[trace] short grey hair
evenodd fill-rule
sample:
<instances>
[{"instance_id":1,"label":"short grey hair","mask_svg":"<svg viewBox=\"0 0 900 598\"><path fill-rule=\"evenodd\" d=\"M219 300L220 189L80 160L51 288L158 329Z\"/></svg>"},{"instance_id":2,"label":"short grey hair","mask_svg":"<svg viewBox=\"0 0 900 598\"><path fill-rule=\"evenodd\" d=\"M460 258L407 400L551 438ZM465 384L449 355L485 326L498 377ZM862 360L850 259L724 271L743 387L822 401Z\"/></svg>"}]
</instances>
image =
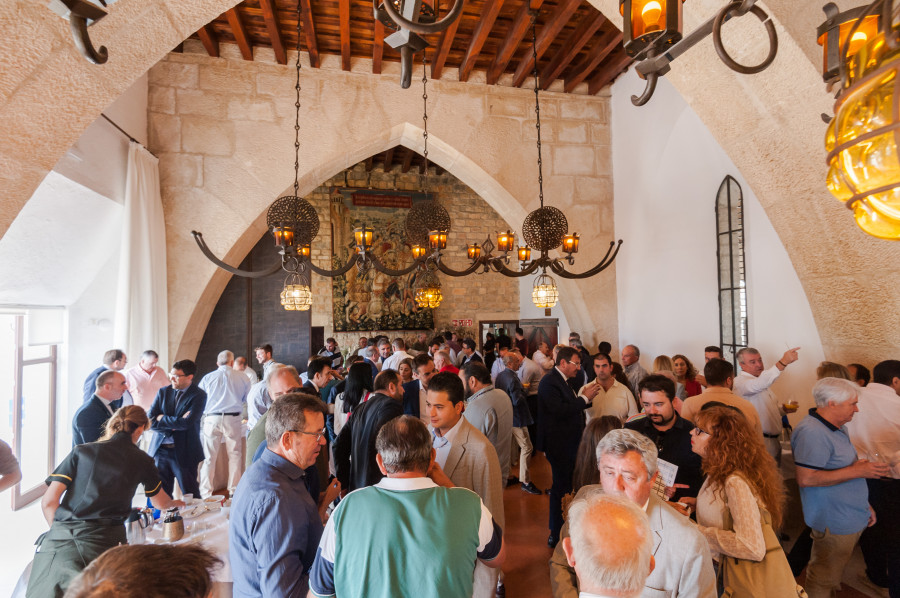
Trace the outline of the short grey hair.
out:
<instances>
[{"instance_id":1,"label":"short grey hair","mask_svg":"<svg viewBox=\"0 0 900 598\"><path fill-rule=\"evenodd\" d=\"M325 404L319 399L310 395L302 393L290 393L283 396L278 400L274 402L267 412L265 428L266 441L268 449L273 449L278 446L283 435L291 430L304 431L306 424L306 413L320 413L327 417Z\"/></svg>"},{"instance_id":2,"label":"short grey hair","mask_svg":"<svg viewBox=\"0 0 900 598\"><path fill-rule=\"evenodd\" d=\"M221 366L222 365L226 365L231 362L232 362L234 358L234 354L228 350L224 350L219 353L217 357L217 365Z\"/></svg>"},{"instance_id":3,"label":"short grey hair","mask_svg":"<svg viewBox=\"0 0 900 598\"><path fill-rule=\"evenodd\" d=\"M813 388L813 395L817 407L827 407L828 403L841 404L858 397L858 391L859 387L851 381L832 377L827 377L817 381Z\"/></svg>"},{"instance_id":4,"label":"short grey hair","mask_svg":"<svg viewBox=\"0 0 900 598\"><path fill-rule=\"evenodd\" d=\"M521 354L516 351L512 350L508 352L501 358L504 365L510 368L512 364L518 360L522 359Z\"/></svg>"},{"instance_id":5,"label":"short grey hair","mask_svg":"<svg viewBox=\"0 0 900 598\"><path fill-rule=\"evenodd\" d=\"M596 457L599 464L603 455L607 454L622 457L630 451L639 453L648 472L648 479L653 477L658 468L658 451L655 443L645 436L635 431L627 429L617 429L609 432L601 439L596 450Z\"/></svg>"},{"instance_id":6,"label":"short grey hair","mask_svg":"<svg viewBox=\"0 0 900 598\"><path fill-rule=\"evenodd\" d=\"M373 345L369 345L363 349L363 354L366 359L370 359L370 360L374 357L376 350L374 346Z\"/></svg>"},{"instance_id":7,"label":"short grey hair","mask_svg":"<svg viewBox=\"0 0 900 598\"><path fill-rule=\"evenodd\" d=\"M271 387L272 381L281 376L290 375L298 387L302 384L300 375L295 367L289 365L279 364L272 368L268 377L263 381L266 385L266 389L270 396L272 395Z\"/></svg>"},{"instance_id":8,"label":"short grey hair","mask_svg":"<svg viewBox=\"0 0 900 598\"><path fill-rule=\"evenodd\" d=\"M757 349L750 347L746 347L741 349L736 353L736 357L739 363L739 364L744 362L744 355L761 355Z\"/></svg>"},{"instance_id":9,"label":"short grey hair","mask_svg":"<svg viewBox=\"0 0 900 598\"><path fill-rule=\"evenodd\" d=\"M650 570L650 564L653 548L652 535L647 516L643 510L626 497L609 495L595 489L571 503L567 516L573 554L578 567L580 585L618 595L636 596L641 593ZM598 526L608 526L611 522L621 534L605 533L594 533Z\"/></svg>"},{"instance_id":10,"label":"short grey hair","mask_svg":"<svg viewBox=\"0 0 900 598\"><path fill-rule=\"evenodd\" d=\"M450 364L451 363L450 356L449 352L445 350L438 350L434 355L435 359L436 358L440 356L443 359L446 364Z\"/></svg>"},{"instance_id":11,"label":"short grey hair","mask_svg":"<svg viewBox=\"0 0 900 598\"><path fill-rule=\"evenodd\" d=\"M381 456L384 467L388 473L395 473L418 472L426 475L431 462L433 440L431 434L425 425L419 418L407 415L403 415L395 418L386 423L378 432L375 445L377 453Z\"/></svg>"}]
</instances>

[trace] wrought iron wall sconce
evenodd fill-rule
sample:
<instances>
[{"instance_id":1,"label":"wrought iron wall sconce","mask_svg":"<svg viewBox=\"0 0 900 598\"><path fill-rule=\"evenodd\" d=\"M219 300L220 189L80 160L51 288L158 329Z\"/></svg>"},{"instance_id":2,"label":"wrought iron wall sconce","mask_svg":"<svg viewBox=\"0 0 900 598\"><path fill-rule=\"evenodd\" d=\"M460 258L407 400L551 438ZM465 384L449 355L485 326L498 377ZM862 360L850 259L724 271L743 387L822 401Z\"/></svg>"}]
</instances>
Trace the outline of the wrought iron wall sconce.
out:
<instances>
[{"instance_id":1,"label":"wrought iron wall sconce","mask_svg":"<svg viewBox=\"0 0 900 598\"><path fill-rule=\"evenodd\" d=\"M86 60L95 64L105 64L108 59L108 52L105 46L95 48L89 36L88 27L97 22L108 14L105 7L116 0L97 0L100 5L86 0L50 0L48 4L49 8L64 18L68 19L75 46Z\"/></svg>"},{"instance_id":2,"label":"wrought iron wall sconce","mask_svg":"<svg viewBox=\"0 0 900 598\"><path fill-rule=\"evenodd\" d=\"M624 43L627 54L639 61L635 69L640 77L646 80L645 91L639 96L632 96L632 103L637 106L644 106L653 95L659 78L671 70L670 64L681 55L711 34L718 56L730 69L743 74L754 74L765 70L775 59L778 46L777 34L773 23L765 11L756 4L756 0L732 0L715 15L685 37L682 33L682 0L620 0L620 10L625 18ZM769 51L767 57L759 64L750 66L739 64L729 55L722 42L721 29L726 20L752 13L764 24L769 40Z\"/></svg>"}]
</instances>

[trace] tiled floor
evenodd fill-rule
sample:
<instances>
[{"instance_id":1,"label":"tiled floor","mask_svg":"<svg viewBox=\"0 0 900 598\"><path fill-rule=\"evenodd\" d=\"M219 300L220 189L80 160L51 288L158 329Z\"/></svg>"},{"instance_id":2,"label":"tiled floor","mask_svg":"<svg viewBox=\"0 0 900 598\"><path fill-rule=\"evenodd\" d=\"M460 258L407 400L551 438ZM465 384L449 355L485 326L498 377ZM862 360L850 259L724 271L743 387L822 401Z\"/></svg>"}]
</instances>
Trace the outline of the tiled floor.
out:
<instances>
[{"instance_id":1,"label":"tiled floor","mask_svg":"<svg viewBox=\"0 0 900 598\"><path fill-rule=\"evenodd\" d=\"M548 496L535 496L524 493L517 484L505 490L504 499L506 526L507 560L503 568L508 598L547 598L551 596L548 563L551 553L546 544L548 534L547 519L549 502ZM876 595L864 591L857 577L865 570L858 549L845 572L843 590L836 595L840 598L857 598ZM551 481L550 468L543 455L535 455L531 470L534 482L540 488L549 488ZM797 512L788 512L789 517L797 517ZM802 575L798 582L802 585Z\"/></svg>"}]
</instances>

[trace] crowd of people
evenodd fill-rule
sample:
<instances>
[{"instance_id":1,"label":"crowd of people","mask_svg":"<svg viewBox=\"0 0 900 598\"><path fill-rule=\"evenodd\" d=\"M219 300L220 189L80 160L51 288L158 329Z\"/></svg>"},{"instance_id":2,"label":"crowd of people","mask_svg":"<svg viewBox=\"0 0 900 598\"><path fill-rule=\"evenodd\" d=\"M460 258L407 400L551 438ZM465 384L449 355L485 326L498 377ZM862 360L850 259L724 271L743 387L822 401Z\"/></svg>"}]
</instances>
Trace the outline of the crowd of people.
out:
<instances>
[{"instance_id":1,"label":"crowd of people","mask_svg":"<svg viewBox=\"0 0 900 598\"><path fill-rule=\"evenodd\" d=\"M451 332L415 338L360 337L358 347L343 352L331 337L303 370L275 361L269 344L255 348L259 373L229 350L218 354L216 369L200 378L193 360L177 360L166 375L155 352L147 350L130 370L124 352L112 349L85 382L85 401L73 416L73 450L48 478L42 508L51 530L39 540L27 596L60 596L121 578L125 537L124 525L138 484L157 509L185 506L172 496L207 497L223 486L233 498L229 529L229 558L236 596L448 596L486 598L505 594L504 488L517 486L528 495L543 495L530 472L534 454L544 453L552 471L548 516L549 577L554 598L585 596L833 596L857 544L867 564L864 582L875 594L900 598L900 407L900 361L886 359L870 371L860 364L821 363L813 393L815 407L792 429L785 415L797 407L779 401L771 386L799 357L799 348L788 349L767 369L759 350L744 347L734 355L739 372L716 346L705 347L702 374L685 354L656 356L649 371L642 367L639 347L627 344L614 362L611 343L601 342L593 354L573 332L567 345L528 341L518 328L515 337L490 335L480 344ZM789 554L783 551L786 492L780 462L789 437L805 526ZM184 561L196 563L201 588L218 560L202 550ZM0 443L0 490L19 481ZM225 483L215 478L219 458L227 459ZM805 570L802 589L795 580Z\"/></svg>"}]
</instances>

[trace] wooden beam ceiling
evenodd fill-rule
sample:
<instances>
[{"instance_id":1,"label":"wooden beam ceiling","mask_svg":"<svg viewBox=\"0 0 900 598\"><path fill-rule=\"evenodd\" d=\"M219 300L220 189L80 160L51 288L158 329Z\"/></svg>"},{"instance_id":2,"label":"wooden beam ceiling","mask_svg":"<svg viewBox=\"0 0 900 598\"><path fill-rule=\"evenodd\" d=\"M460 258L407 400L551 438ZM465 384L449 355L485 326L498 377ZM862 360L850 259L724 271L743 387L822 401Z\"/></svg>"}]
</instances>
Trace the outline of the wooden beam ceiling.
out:
<instances>
[{"instance_id":1,"label":"wooden beam ceiling","mask_svg":"<svg viewBox=\"0 0 900 598\"><path fill-rule=\"evenodd\" d=\"M488 84L496 84L502 74L506 69L523 39L530 28L533 13L539 10L544 0L530 0L522 3L518 10L505 38L488 70L486 79Z\"/></svg>"},{"instance_id":2,"label":"wooden beam ceiling","mask_svg":"<svg viewBox=\"0 0 900 598\"><path fill-rule=\"evenodd\" d=\"M546 90L572 61L591 39L604 23L606 19L600 12L587 15L581 22L578 27L566 40L556 54L540 73L540 88Z\"/></svg>"},{"instance_id":3,"label":"wooden beam ceiling","mask_svg":"<svg viewBox=\"0 0 900 598\"><path fill-rule=\"evenodd\" d=\"M275 56L277 62L283 65L287 63L285 48L281 37L280 26L276 12L274 0L259 0L269 37Z\"/></svg>"},{"instance_id":4,"label":"wooden beam ceiling","mask_svg":"<svg viewBox=\"0 0 900 598\"><path fill-rule=\"evenodd\" d=\"M215 31L211 25L204 25L197 33L209 56L214 57L219 57L219 43Z\"/></svg>"},{"instance_id":5,"label":"wooden beam ceiling","mask_svg":"<svg viewBox=\"0 0 900 598\"><path fill-rule=\"evenodd\" d=\"M447 29L442 32L438 43L436 52L432 60L431 76L435 79L440 79L442 74L443 69L450 51L455 40L456 35L461 19L457 19Z\"/></svg>"},{"instance_id":6,"label":"wooden beam ceiling","mask_svg":"<svg viewBox=\"0 0 900 598\"><path fill-rule=\"evenodd\" d=\"M340 43L340 49L342 70L349 71L351 64L351 50L350 27L350 0L339 0Z\"/></svg>"},{"instance_id":7,"label":"wooden beam ceiling","mask_svg":"<svg viewBox=\"0 0 900 598\"><path fill-rule=\"evenodd\" d=\"M484 45L490 32L503 5L504 0L487 0L480 19L476 28L472 36L464 58L459 69L459 81L467 81L471 72L475 65L475 62Z\"/></svg>"},{"instance_id":8,"label":"wooden beam ceiling","mask_svg":"<svg viewBox=\"0 0 900 598\"><path fill-rule=\"evenodd\" d=\"M253 51L243 23L240 16L237 11L237 7L226 11L226 16L229 26L231 27L232 33L244 60L253 61Z\"/></svg>"},{"instance_id":9,"label":"wooden beam ceiling","mask_svg":"<svg viewBox=\"0 0 900 598\"><path fill-rule=\"evenodd\" d=\"M385 26L379 21L375 19L375 33L373 43L372 66L373 70L373 74L380 74L382 71L382 61L384 49Z\"/></svg>"},{"instance_id":10,"label":"wooden beam ceiling","mask_svg":"<svg viewBox=\"0 0 900 598\"><path fill-rule=\"evenodd\" d=\"M540 30L536 37L536 43L531 44L536 48L537 59L540 59L580 4L580 0L562 0L556 7L549 19ZM520 62L513 79L513 86L520 87L524 81L532 72L534 68L534 51L525 54L525 56Z\"/></svg>"},{"instance_id":11,"label":"wooden beam ceiling","mask_svg":"<svg viewBox=\"0 0 900 598\"><path fill-rule=\"evenodd\" d=\"M300 7L303 35L309 57L310 65L314 68L318 68L320 64L319 52L314 24L310 4L311 0L298 0Z\"/></svg>"},{"instance_id":12,"label":"wooden beam ceiling","mask_svg":"<svg viewBox=\"0 0 900 598\"><path fill-rule=\"evenodd\" d=\"M622 31L615 31L609 33L598 41L594 48L583 61L572 70L570 77L565 80L564 91L570 92L594 71L614 49L621 46L622 36Z\"/></svg>"}]
</instances>

